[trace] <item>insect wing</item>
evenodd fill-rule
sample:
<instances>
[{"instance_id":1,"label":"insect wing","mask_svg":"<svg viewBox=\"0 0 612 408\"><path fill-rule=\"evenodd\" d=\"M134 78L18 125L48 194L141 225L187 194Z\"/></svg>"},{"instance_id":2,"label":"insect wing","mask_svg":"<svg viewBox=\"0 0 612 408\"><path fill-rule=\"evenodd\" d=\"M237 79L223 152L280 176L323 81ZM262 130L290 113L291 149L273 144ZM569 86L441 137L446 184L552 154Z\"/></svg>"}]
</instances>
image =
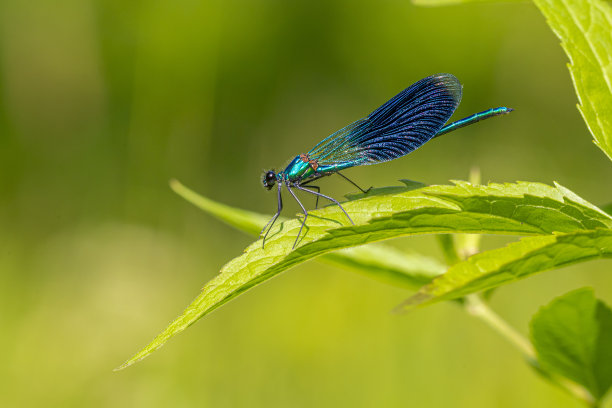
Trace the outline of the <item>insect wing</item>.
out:
<instances>
[{"instance_id":1,"label":"insect wing","mask_svg":"<svg viewBox=\"0 0 612 408\"><path fill-rule=\"evenodd\" d=\"M366 117L351 124L329 136L313 148L308 154L309 158L317 161L320 166L335 165L353 166L378 163L395 159L413 151L434 137L453 114L461 99L461 85L455 76L448 74L438 74L420 80L398 94Z\"/></svg>"}]
</instances>

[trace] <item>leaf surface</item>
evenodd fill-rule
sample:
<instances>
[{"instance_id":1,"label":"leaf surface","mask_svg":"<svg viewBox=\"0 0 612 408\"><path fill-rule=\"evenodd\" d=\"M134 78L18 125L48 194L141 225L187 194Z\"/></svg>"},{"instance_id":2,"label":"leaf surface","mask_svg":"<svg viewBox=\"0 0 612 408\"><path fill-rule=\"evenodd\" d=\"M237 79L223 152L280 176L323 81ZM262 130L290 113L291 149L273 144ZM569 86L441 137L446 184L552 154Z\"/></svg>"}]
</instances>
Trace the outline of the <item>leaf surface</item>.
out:
<instances>
[{"instance_id":1,"label":"leaf surface","mask_svg":"<svg viewBox=\"0 0 612 408\"><path fill-rule=\"evenodd\" d=\"M561 41L561 45L570 60L569 69L579 101L578 108L595 140L596 145L600 147L612 161L612 6L601 0L533 0L546 18L548 24Z\"/></svg>"},{"instance_id":2,"label":"leaf surface","mask_svg":"<svg viewBox=\"0 0 612 408\"><path fill-rule=\"evenodd\" d=\"M505 247L483 252L453 266L443 275L435 279L398 307L399 311L444 300L459 298L474 293L495 288L543 271L593 259L612 257L612 230L606 229L595 230L524 238Z\"/></svg>"},{"instance_id":3,"label":"leaf surface","mask_svg":"<svg viewBox=\"0 0 612 408\"><path fill-rule=\"evenodd\" d=\"M351 226L336 205L310 212L306 231L293 251L293 243L300 228L301 220L295 219L283 222L272 231L264 249L260 240L249 246L242 255L227 263L216 277L206 284L199 295L187 309L146 347L119 368L124 368L152 353L170 338L179 333L205 315L249 289L306 260L340 249L406 235L438 233L468 233L536 235L611 227L612 220L608 215L561 186L553 187L538 183L492 184L486 186L474 185L458 181L455 185L431 186L414 189L408 187L385 194L374 194L342 204L356 224Z\"/></svg>"},{"instance_id":4,"label":"leaf surface","mask_svg":"<svg viewBox=\"0 0 612 408\"><path fill-rule=\"evenodd\" d=\"M584 386L598 400L602 398L612 385L612 315L612 310L596 298L591 288L583 288L571 292L555 299L543 308L533 317L530 325L531 339L536 351L539 364L547 371L560 374Z\"/></svg>"}]
</instances>

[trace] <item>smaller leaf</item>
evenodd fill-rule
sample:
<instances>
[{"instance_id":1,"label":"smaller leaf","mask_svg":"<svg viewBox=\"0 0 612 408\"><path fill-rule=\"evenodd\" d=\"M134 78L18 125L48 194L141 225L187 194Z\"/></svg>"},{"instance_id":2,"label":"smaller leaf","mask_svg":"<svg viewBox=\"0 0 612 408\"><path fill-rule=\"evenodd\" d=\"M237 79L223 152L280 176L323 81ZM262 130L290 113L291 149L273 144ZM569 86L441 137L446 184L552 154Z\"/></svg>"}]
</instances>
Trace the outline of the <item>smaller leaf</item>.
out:
<instances>
[{"instance_id":1,"label":"smaller leaf","mask_svg":"<svg viewBox=\"0 0 612 408\"><path fill-rule=\"evenodd\" d=\"M408 309L441 301L455 299L479 292L489 290L543 271L565 266L575 263L600 258L612 258L612 229L598 229L594 230L544 236L527 237L503 247L477 254L464 261L451 266L447 272L420 289L418 293L409 298L396 308L398 312Z\"/></svg>"},{"instance_id":2,"label":"smaller leaf","mask_svg":"<svg viewBox=\"0 0 612 408\"><path fill-rule=\"evenodd\" d=\"M343 249L323 255L316 260L350 269L372 279L398 287L412 290L416 290L433 279L446 271L446 266L434 258L412 252L401 251L388 245L380 244L369 244L363 246Z\"/></svg>"},{"instance_id":3,"label":"smaller leaf","mask_svg":"<svg viewBox=\"0 0 612 408\"><path fill-rule=\"evenodd\" d=\"M544 370L560 374L586 387L596 399L600 400L612 385L612 311L602 302L595 298L592 288L582 288L561 296L542 308L531 320L531 338L534 345L539 363Z\"/></svg>"},{"instance_id":4,"label":"smaller leaf","mask_svg":"<svg viewBox=\"0 0 612 408\"><path fill-rule=\"evenodd\" d=\"M185 186L173 178L169 183L173 191L189 202L218 219L237 229L253 235L258 235L263 227L271 217L269 216L229 206L212 200L198 194ZM283 219L278 220L283 222Z\"/></svg>"}]
</instances>

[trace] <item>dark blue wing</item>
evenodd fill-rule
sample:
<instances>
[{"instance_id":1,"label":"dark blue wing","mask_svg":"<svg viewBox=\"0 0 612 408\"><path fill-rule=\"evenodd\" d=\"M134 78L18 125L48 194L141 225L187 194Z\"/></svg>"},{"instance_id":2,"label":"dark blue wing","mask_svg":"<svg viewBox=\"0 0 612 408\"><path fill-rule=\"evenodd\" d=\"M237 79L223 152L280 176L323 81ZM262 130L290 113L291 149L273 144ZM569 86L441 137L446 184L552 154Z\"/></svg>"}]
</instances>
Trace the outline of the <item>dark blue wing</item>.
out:
<instances>
[{"instance_id":1,"label":"dark blue wing","mask_svg":"<svg viewBox=\"0 0 612 408\"><path fill-rule=\"evenodd\" d=\"M314 147L308 154L309 158L318 162L319 166L340 166L345 168L358 165L373 164L390 160L406 155L419 147L436 135L452 115L461 100L461 85L455 76L448 74L438 74L418 81L397 95L366 117L353 123L329 136Z\"/></svg>"}]
</instances>

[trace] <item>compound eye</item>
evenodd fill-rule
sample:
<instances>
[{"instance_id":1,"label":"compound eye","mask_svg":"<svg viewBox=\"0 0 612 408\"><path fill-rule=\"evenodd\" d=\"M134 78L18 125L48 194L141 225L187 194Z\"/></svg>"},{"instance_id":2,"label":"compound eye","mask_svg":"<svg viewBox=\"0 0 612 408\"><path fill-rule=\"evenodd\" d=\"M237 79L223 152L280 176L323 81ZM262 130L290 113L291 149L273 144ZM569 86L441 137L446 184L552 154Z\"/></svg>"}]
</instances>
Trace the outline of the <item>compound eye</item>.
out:
<instances>
[{"instance_id":1,"label":"compound eye","mask_svg":"<svg viewBox=\"0 0 612 408\"><path fill-rule=\"evenodd\" d=\"M272 188L275 185L276 181L276 175L274 171L270 170L265 173L263 179L263 184L268 190Z\"/></svg>"}]
</instances>

